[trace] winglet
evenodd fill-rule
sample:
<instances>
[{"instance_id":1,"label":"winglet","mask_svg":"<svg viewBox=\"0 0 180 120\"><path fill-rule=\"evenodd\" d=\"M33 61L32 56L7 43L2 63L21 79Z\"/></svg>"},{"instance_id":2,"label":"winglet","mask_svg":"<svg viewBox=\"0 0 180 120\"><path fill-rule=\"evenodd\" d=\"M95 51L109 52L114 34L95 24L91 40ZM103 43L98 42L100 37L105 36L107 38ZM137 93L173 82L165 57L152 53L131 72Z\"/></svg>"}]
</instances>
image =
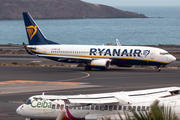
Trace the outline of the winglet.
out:
<instances>
[{"instance_id":1,"label":"winglet","mask_svg":"<svg viewBox=\"0 0 180 120\"><path fill-rule=\"evenodd\" d=\"M117 46L121 46L121 45L118 39L116 39Z\"/></svg>"}]
</instances>

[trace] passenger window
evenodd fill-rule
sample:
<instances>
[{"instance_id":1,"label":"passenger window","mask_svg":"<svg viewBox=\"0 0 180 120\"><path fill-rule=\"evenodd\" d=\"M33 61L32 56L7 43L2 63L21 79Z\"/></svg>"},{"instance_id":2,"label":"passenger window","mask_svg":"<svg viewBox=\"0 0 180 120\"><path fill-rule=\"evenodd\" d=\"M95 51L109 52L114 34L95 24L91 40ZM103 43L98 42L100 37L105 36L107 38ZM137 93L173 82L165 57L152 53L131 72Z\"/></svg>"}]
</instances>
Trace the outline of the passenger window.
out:
<instances>
[{"instance_id":1,"label":"passenger window","mask_svg":"<svg viewBox=\"0 0 180 120\"><path fill-rule=\"evenodd\" d=\"M142 111L145 111L145 106L142 106Z\"/></svg>"},{"instance_id":2,"label":"passenger window","mask_svg":"<svg viewBox=\"0 0 180 120\"><path fill-rule=\"evenodd\" d=\"M96 105L95 110L99 110L99 105Z\"/></svg>"},{"instance_id":3,"label":"passenger window","mask_svg":"<svg viewBox=\"0 0 180 120\"><path fill-rule=\"evenodd\" d=\"M100 105L100 110L103 111L104 111L104 105Z\"/></svg>"},{"instance_id":4,"label":"passenger window","mask_svg":"<svg viewBox=\"0 0 180 120\"><path fill-rule=\"evenodd\" d=\"M112 105L109 105L109 111L112 111L113 107Z\"/></svg>"},{"instance_id":5,"label":"passenger window","mask_svg":"<svg viewBox=\"0 0 180 120\"><path fill-rule=\"evenodd\" d=\"M114 105L114 110L117 110L117 105Z\"/></svg>"},{"instance_id":6,"label":"passenger window","mask_svg":"<svg viewBox=\"0 0 180 120\"><path fill-rule=\"evenodd\" d=\"M128 106L128 110L131 111L132 107L130 106Z\"/></svg>"},{"instance_id":7,"label":"passenger window","mask_svg":"<svg viewBox=\"0 0 180 120\"><path fill-rule=\"evenodd\" d=\"M94 105L91 105L91 110L94 110Z\"/></svg>"},{"instance_id":8,"label":"passenger window","mask_svg":"<svg viewBox=\"0 0 180 120\"><path fill-rule=\"evenodd\" d=\"M119 106L118 110L122 110L122 106Z\"/></svg>"},{"instance_id":9,"label":"passenger window","mask_svg":"<svg viewBox=\"0 0 180 120\"><path fill-rule=\"evenodd\" d=\"M133 110L136 111L136 106L133 106Z\"/></svg>"},{"instance_id":10,"label":"passenger window","mask_svg":"<svg viewBox=\"0 0 180 120\"><path fill-rule=\"evenodd\" d=\"M148 105L146 109L148 111L150 107Z\"/></svg>"},{"instance_id":11,"label":"passenger window","mask_svg":"<svg viewBox=\"0 0 180 120\"><path fill-rule=\"evenodd\" d=\"M104 110L108 110L108 105L105 105L105 106Z\"/></svg>"},{"instance_id":12,"label":"passenger window","mask_svg":"<svg viewBox=\"0 0 180 120\"><path fill-rule=\"evenodd\" d=\"M86 106L83 106L82 109L85 110L86 108Z\"/></svg>"},{"instance_id":13,"label":"passenger window","mask_svg":"<svg viewBox=\"0 0 180 120\"><path fill-rule=\"evenodd\" d=\"M140 111L141 107L139 105L137 108L137 111Z\"/></svg>"},{"instance_id":14,"label":"passenger window","mask_svg":"<svg viewBox=\"0 0 180 120\"><path fill-rule=\"evenodd\" d=\"M55 109L55 104L53 104L52 107L52 109Z\"/></svg>"},{"instance_id":15,"label":"passenger window","mask_svg":"<svg viewBox=\"0 0 180 120\"><path fill-rule=\"evenodd\" d=\"M59 107L61 106L57 105L57 109L61 108Z\"/></svg>"},{"instance_id":16,"label":"passenger window","mask_svg":"<svg viewBox=\"0 0 180 120\"><path fill-rule=\"evenodd\" d=\"M64 109L64 105L62 103L61 105L61 109Z\"/></svg>"},{"instance_id":17,"label":"passenger window","mask_svg":"<svg viewBox=\"0 0 180 120\"><path fill-rule=\"evenodd\" d=\"M123 110L125 111L127 106L123 106Z\"/></svg>"},{"instance_id":18,"label":"passenger window","mask_svg":"<svg viewBox=\"0 0 180 120\"><path fill-rule=\"evenodd\" d=\"M90 108L90 106L87 106L86 109L89 110Z\"/></svg>"}]
</instances>

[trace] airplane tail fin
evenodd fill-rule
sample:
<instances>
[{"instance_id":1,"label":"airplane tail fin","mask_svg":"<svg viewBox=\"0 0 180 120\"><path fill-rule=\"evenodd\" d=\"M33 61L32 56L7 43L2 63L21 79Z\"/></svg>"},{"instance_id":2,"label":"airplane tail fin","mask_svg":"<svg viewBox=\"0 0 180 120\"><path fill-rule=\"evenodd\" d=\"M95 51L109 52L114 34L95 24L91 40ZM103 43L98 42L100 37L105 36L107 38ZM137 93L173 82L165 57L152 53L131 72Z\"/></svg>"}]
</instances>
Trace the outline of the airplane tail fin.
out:
<instances>
[{"instance_id":1,"label":"airplane tail fin","mask_svg":"<svg viewBox=\"0 0 180 120\"><path fill-rule=\"evenodd\" d=\"M59 44L54 42L53 41L47 40L45 36L43 34L39 28L36 24L32 17L31 16L28 12L23 12L23 16L26 30L28 39L29 45L38 45L53 44Z\"/></svg>"}]
</instances>

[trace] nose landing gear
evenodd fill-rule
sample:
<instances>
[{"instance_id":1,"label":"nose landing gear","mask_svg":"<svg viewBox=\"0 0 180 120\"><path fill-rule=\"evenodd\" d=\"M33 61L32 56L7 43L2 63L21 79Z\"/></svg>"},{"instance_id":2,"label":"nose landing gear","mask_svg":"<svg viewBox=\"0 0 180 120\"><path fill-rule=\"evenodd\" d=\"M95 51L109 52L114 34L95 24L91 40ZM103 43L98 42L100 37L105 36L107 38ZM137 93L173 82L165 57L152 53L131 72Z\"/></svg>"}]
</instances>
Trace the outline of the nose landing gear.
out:
<instances>
[{"instance_id":1,"label":"nose landing gear","mask_svg":"<svg viewBox=\"0 0 180 120\"><path fill-rule=\"evenodd\" d=\"M156 71L159 72L161 71L161 67L159 66L158 65Z\"/></svg>"},{"instance_id":2,"label":"nose landing gear","mask_svg":"<svg viewBox=\"0 0 180 120\"><path fill-rule=\"evenodd\" d=\"M156 71L159 72L160 72L162 67L165 67L165 65L161 65L157 66L157 67Z\"/></svg>"}]
</instances>

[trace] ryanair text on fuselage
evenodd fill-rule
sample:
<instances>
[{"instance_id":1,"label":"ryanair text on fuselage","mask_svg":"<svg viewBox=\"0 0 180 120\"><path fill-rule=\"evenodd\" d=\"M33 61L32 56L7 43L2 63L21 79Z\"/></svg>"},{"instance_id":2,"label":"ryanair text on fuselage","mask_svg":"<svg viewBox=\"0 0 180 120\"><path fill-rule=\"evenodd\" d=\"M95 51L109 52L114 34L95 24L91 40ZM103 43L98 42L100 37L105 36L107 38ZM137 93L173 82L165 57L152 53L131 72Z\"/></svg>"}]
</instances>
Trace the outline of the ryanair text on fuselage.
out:
<instances>
[{"instance_id":1,"label":"ryanair text on fuselage","mask_svg":"<svg viewBox=\"0 0 180 120\"><path fill-rule=\"evenodd\" d=\"M145 58L150 52L150 50L143 50L143 53L142 52L142 50L138 49L122 49L124 50L118 49L110 49L102 48L104 49L98 48L91 48L90 50L90 54L88 55L93 56L91 55L97 56L95 55L104 56L120 56L135 57L141 57L141 52L143 56L144 54Z\"/></svg>"}]
</instances>

